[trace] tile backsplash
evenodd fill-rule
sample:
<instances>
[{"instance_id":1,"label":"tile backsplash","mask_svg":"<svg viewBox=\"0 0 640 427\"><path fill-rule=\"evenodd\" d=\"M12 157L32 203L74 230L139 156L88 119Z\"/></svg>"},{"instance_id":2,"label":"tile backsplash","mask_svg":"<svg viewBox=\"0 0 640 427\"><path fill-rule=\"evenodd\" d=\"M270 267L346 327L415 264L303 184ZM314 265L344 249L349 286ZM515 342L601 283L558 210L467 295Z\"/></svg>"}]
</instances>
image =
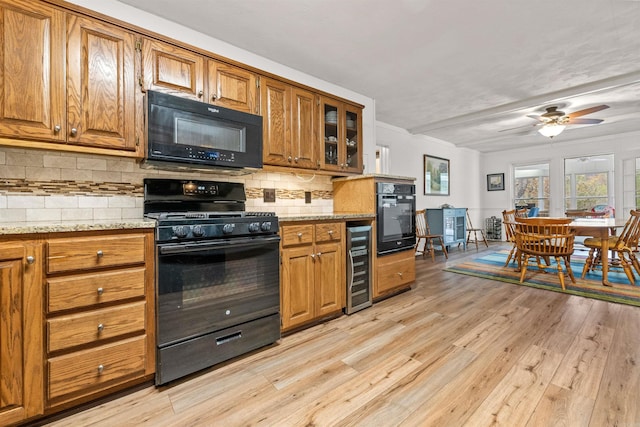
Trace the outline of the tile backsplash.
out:
<instances>
[{"instance_id":1,"label":"tile backsplash","mask_svg":"<svg viewBox=\"0 0 640 427\"><path fill-rule=\"evenodd\" d=\"M142 218L143 206L143 178L150 177L243 182L247 196L246 208L250 211L272 211L281 216L300 214L304 215L329 214L333 212L332 184L329 176L304 173L297 174L291 173L261 172L240 176L233 176L201 172L187 173L144 169L133 159L40 150L35 150L0 147L0 222L78 221L136 219ZM267 203L263 201L263 188L272 188L276 190L276 202ZM311 203L305 203L305 192L311 193Z\"/></svg>"}]
</instances>

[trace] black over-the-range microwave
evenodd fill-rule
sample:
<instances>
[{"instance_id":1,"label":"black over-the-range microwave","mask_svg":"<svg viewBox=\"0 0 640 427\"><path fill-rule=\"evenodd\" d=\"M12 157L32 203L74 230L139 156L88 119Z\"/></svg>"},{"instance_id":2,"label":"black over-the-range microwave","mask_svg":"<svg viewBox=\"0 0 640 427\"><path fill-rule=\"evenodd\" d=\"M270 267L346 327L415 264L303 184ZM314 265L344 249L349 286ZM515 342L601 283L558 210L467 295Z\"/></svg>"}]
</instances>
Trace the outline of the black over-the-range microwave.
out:
<instances>
[{"instance_id":1,"label":"black over-the-range microwave","mask_svg":"<svg viewBox=\"0 0 640 427\"><path fill-rule=\"evenodd\" d=\"M253 171L262 168L263 132L261 116L234 110L194 100L148 90L145 97L147 145L144 165L148 167L190 169L226 169L230 171Z\"/></svg>"}]
</instances>

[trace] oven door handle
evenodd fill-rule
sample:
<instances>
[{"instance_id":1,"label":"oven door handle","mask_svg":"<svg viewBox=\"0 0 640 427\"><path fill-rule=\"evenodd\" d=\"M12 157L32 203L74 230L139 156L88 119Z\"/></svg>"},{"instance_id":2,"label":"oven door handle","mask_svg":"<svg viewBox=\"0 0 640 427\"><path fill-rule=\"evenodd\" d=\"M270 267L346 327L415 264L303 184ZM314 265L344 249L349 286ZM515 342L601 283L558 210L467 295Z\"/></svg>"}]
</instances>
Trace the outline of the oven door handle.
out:
<instances>
[{"instance_id":1,"label":"oven door handle","mask_svg":"<svg viewBox=\"0 0 640 427\"><path fill-rule=\"evenodd\" d=\"M244 247L250 247L261 246L268 243L279 242L280 240L280 236L272 236L270 237L262 237L257 239L253 238L247 238L227 239L195 243L170 244L162 245L158 245L158 253L162 255L169 254L175 254L208 250L213 249L219 249L222 247L232 246L233 248Z\"/></svg>"}]
</instances>

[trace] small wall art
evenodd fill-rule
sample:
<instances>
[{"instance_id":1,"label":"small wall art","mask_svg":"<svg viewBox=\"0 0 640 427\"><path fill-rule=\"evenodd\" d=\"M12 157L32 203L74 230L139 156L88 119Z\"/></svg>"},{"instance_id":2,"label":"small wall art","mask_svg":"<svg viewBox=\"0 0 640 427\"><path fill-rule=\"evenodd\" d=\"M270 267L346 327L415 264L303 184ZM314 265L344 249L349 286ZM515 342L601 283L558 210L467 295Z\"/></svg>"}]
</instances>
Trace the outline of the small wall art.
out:
<instances>
[{"instance_id":1,"label":"small wall art","mask_svg":"<svg viewBox=\"0 0 640 427\"><path fill-rule=\"evenodd\" d=\"M504 181L504 173L498 173L494 174L487 174L487 191L498 191L505 190Z\"/></svg>"},{"instance_id":2,"label":"small wall art","mask_svg":"<svg viewBox=\"0 0 640 427\"><path fill-rule=\"evenodd\" d=\"M448 159L441 158L433 156L424 155L424 195L450 195L450 163Z\"/></svg>"}]
</instances>

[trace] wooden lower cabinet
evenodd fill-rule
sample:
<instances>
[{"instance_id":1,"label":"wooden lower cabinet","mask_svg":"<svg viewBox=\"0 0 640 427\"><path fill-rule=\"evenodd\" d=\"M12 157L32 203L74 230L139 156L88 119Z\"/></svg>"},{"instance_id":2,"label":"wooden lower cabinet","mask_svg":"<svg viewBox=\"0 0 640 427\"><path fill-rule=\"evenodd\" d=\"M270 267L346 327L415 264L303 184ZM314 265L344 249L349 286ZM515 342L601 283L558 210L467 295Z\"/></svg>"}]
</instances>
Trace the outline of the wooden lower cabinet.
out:
<instances>
[{"instance_id":1,"label":"wooden lower cabinet","mask_svg":"<svg viewBox=\"0 0 640 427\"><path fill-rule=\"evenodd\" d=\"M376 279L374 283L374 288L373 297L378 298L396 292L401 289L409 287L411 283L415 281L415 257L413 249L384 256L378 257L376 261Z\"/></svg>"},{"instance_id":2,"label":"wooden lower cabinet","mask_svg":"<svg viewBox=\"0 0 640 427\"><path fill-rule=\"evenodd\" d=\"M44 304L45 310L45 412L50 413L85 402L137 383L150 379L155 371L155 337L153 269L154 250L153 245L153 231L134 230L126 232L78 233L46 239L47 269Z\"/></svg>"},{"instance_id":3,"label":"wooden lower cabinet","mask_svg":"<svg viewBox=\"0 0 640 427\"><path fill-rule=\"evenodd\" d=\"M281 305L282 329L287 330L341 312L345 305L344 222L332 222L330 223L283 225L281 229Z\"/></svg>"},{"instance_id":4,"label":"wooden lower cabinet","mask_svg":"<svg viewBox=\"0 0 640 427\"><path fill-rule=\"evenodd\" d=\"M18 423L43 413L44 409L43 395L42 330L42 245L36 241L9 241L0 243L0 305L2 314L0 318L0 425L4 426Z\"/></svg>"}]
</instances>

